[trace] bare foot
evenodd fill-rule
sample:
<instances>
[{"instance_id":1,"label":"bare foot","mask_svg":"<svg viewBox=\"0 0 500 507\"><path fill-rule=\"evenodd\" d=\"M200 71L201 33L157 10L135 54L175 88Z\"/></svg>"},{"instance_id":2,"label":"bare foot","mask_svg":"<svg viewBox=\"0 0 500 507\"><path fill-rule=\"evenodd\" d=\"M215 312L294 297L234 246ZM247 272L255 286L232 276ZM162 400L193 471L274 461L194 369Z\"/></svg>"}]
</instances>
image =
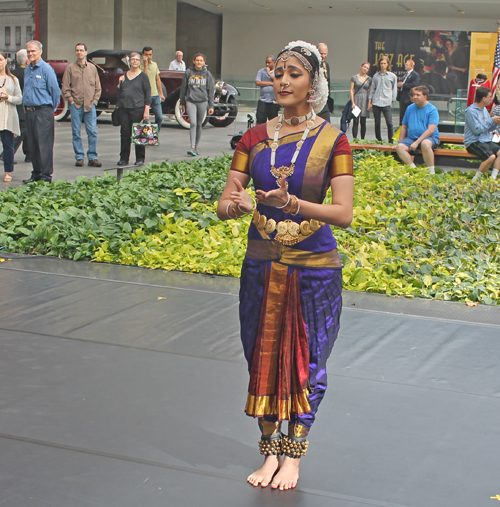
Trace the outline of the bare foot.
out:
<instances>
[{"instance_id":1,"label":"bare foot","mask_svg":"<svg viewBox=\"0 0 500 507\"><path fill-rule=\"evenodd\" d=\"M296 459L285 456L282 464L278 472L272 481L271 486L273 489L286 490L295 488L297 484L299 477L299 469L300 459Z\"/></svg>"},{"instance_id":2,"label":"bare foot","mask_svg":"<svg viewBox=\"0 0 500 507\"><path fill-rule=\"evenodd\" d=\"M262 466L262 467L249 476L248 475L247 481L251 484L256 487L260 485L263 487L267 487L272 479L276 471L278 470L280 462L279 461L279 457L275 455L271 455L266 457Z\"/></svg>"}]
</instances>

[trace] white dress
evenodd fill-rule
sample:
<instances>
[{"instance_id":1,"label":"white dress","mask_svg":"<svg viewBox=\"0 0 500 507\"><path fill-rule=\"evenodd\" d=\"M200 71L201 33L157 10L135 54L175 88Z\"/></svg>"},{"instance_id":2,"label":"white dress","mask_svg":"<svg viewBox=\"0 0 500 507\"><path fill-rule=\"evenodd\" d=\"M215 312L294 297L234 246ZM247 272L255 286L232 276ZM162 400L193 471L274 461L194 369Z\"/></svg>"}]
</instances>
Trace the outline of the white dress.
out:
<instances>
[{"instance_id":1,"label":"white dress","mask_svg":"<svg viewBox=\"0 0 500 507\"><path fill-rule=\"evenodd\" d=\"M7 93L8 97L6 101L0 102L0 130L7 130L11 132L16 136L20 136L19 120L16 105L21 104L22 102L22 94L18 79L15 77L11 77L6 75L6 76L0 78L0 92Z\"/></svg>"}]
</instances>

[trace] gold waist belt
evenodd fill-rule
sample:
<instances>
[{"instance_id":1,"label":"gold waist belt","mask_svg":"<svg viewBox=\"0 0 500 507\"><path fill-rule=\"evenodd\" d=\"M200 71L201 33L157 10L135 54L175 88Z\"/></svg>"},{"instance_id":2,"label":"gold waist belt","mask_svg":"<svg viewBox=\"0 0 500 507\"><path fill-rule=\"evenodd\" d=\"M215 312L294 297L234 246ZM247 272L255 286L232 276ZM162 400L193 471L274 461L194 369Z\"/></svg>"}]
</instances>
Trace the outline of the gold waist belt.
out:
<instances>
[{"instance_id":1,"label":"gold waist belt","mask_svg":"<svg viewBox=\"0 0 500 507\"><path fill-rule=\"evenodd\" d=\"M336 248L326 252L316 253L288 247L280 243L272 241L249 240L247 248L246 256L250 258L261 260L277 261L283 264L305 267L338 268L342 267L342 265Z\"/></svg>"},{"instance_id":2,"label":"gold waist belt","mask_svg":"<svg viewBox=\"0 0 500 507\"><path fill-rule=\"evenodd\" d=\"M276 231L276 235L274 239L284 245L291 246L296 244L320 229L325 223L315 219L303 220L300 224L289 219L283 221L277 222L273 219L269 219L264 215L262 215L259 211L255 210L252 221L259 231L264 239L270 239L268 235Z\"/></svg>"}]
</instances>

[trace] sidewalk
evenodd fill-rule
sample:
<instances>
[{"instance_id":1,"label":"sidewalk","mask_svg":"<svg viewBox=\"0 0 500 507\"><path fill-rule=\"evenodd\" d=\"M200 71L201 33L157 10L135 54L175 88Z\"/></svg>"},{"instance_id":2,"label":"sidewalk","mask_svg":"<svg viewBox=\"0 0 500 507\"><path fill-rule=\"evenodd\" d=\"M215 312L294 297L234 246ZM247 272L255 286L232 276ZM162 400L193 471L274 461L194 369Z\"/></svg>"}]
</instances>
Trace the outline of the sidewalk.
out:
<instances>
[{"instance_id":1,"label":"sidewalk","mask_svg":"<svg viewBox=\"0 0 500 507\"><path fill-rule=\"evenodd\" d=\"M104 174L105 169L116 167L119 157L120 136L119 127L112 127L109 114L104 113L98 118L98 158L103 164L102 168L87 167L87 158L83 167L75 167L75 160L72 143L71 125L69 121L57 122L55 127L54 166L53 180L62 179L69 181L73 181L79 176L83 175L89 177L99 174ZM175 120L168 122L164 121L160 134L160 146L147 148L146 155L146 164L153 162L161 162L167 160L174 162L193 159L185 153L190 146L189 139L189 130L182 128ZM247 114L255 112L249 108L242 108L239 113L236 121L227 128L216 128L208 124L204 127L201 140L201 156L213 157L224 153L233 154L229 143L232 136L239 131L246 131L247 125ZM31 174L31 163L25 163L22 149L19 149L15 157L17 163L14 168L13 181L7 184L0 180L0 190L21 185L23 179L28 179ZM368 119L367 124L367 139L374 140L374 119ZM82 137L85 150L87 146L85 129L82 124ZM338 128L340 123L340 117L332 117L332 124ZM135 160L132 147L130 162L133 164ZM383 127L382 132L385 140L386 132ZM350 130L347 138L352 139Z\"/></svg>"}]
</instances>

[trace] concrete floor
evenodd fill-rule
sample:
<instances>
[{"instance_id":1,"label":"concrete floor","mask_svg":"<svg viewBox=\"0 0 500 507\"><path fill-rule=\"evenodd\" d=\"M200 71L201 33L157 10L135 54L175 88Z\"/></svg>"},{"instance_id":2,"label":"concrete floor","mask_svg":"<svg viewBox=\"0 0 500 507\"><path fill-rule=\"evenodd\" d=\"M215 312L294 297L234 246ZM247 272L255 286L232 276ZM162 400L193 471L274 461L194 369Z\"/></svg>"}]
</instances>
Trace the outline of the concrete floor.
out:
<instances>
[{"instance_id":1,"label":"concrete floor","mask_svg":"<svg viewBox=\"0 0 500 507\"><path fill-rule=\"evenodd\" d=\"M62 179L73 182L80 175L91 177L97 174L102 174L105 170L116 166L119 156L119 127L112 127L109 114L102 114L98 120L98 158L103 164L102 168L95 168L86 166L75 168L75 159L72 144L71 124L68 120L56 123L55 132L54 163L53 179ZM155 162L161 162L167 159L173 162L190 159L186 152L189 147L189 131L181 127L175 120L164 122L163 127L160 133L160 146L148 148L146 155L146 163ZM227 128L216 128L208 124L204 127L201 142L201 156L213 157L224 153L233 153L229 143L232 136L239 131L245 131L247 127L247 114L254 112L249 108L241 108L236 121ZM16 165L14 169L13 181L7 184L0 180L0 190L21 185L23 179L29 178L31 174L31 163L24 163L24 156L20 148L15 156ZM374 121L373 118L367 120L367 139L374 140ZM333 126L340 127L340 117L332 117ZM84 126L82 124L82 137L85 150L87 146ZM382 128L382 136L387 137L385 128ZM134 163L134 157L132 149L131 162ZM349 129L348 138L353 138ZM395 123L398 118L394 117Z\"/></svg>"}]
</instances>

